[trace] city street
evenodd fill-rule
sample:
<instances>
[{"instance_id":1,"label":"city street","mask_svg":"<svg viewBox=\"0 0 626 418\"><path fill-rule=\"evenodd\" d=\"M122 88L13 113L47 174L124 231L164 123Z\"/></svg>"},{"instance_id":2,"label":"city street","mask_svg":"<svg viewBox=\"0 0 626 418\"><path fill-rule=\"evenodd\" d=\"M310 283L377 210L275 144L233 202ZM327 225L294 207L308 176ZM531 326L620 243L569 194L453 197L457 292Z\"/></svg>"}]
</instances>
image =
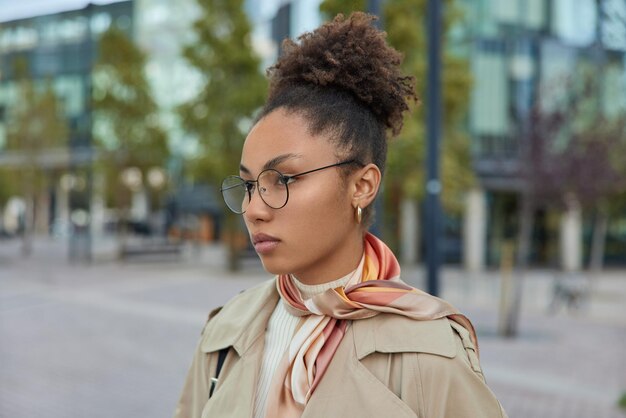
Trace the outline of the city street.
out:
<instances>
[{"instance_id":1,"label":"city street","mask_svg":"<svg viewBox=\"0 0 626 418\"><path fill-rule=\"evenodd\" d=\"M18 241L0 241L0 418L144 417L167 418L173 413L193 351L208 312L242 290L268 278L256 260L247 260L241 273L231 274L226 271L222 249L218 247L185 250L180 261L97 261L91 264L68 264L65 243L51 240L37 240L32 258L21 259ZM547 309L552 294L553 274L547 271L531 271L525 278L520 334L516 339L504 339L497 336L499 296L499 274L493 271L478 275L467 275L455 268L445 268L443 274L443 295L472 319L479 333L481 360L487 380L511 418L624 418L626 414L618 409L617 402L626 387L626 271L609 271L594 279L590 303L579 311L548 314ZM407 282L422 288L422 270L406 268L403 275Z\"/></svg>"}]
</instances>

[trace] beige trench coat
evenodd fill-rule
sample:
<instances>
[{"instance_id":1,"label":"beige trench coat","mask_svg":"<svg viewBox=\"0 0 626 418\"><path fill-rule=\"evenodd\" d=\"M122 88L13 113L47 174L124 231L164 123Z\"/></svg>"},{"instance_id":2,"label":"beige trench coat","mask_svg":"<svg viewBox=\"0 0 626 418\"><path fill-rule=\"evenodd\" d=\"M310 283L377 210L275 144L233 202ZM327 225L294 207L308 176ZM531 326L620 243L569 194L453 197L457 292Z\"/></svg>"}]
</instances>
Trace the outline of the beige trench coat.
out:
<instances>
[{"instance_id":1,"label":"beige trench coat","mask_svg":"<svg viewBox=\"0 0 626 418\"><path fill-rule=\"evenodd\" d=\"M301 418L343 418L347 417L398 418L410 417L431 418L484 418L507 417L498 401L486 385L474 347L466 330L448 319L429 321L416 321L397 315L381 314L372 318L351 322L322 380L313 394ZM262 357L266 324L279 299L273 279L240 294L211 316L203 331L175 414L175 418L251 418L253 414L254 396ZM230 347L213 394L209 400L210 380L214 376L218 351Z\"/></svg>"}]
</instances>

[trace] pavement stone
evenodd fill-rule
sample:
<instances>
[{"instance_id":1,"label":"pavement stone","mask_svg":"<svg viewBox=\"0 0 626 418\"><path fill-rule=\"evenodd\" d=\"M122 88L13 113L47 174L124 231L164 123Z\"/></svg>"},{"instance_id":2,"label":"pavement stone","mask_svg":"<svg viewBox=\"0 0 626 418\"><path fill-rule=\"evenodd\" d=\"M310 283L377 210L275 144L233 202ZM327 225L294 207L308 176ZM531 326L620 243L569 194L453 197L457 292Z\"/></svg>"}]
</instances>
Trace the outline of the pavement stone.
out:
<instances>
[{"instance_id":1,"label":"pavement stone","mask_svg":"<svg viewBox=\"0 0 626 418\"><path fill-rule=\"evenodd\" d=\"M0 240L0 418L28 418L38 416L54 418L95 417L170 417L174 410L193 351L208 312L240 291L268 278L257 261L247 260L244 270L234 275L226 271L222 249L218 247L188 248L179 261L145 263L101 261L90 264L68 264L64 242L41 239L36 242L34 255L28 260L19 258L19 242ZM497 337L500 275L494 270L472 275L456 268L444 268L442 275L443 295L472 319L479 333L482 365L489 385L505 407L510 418L604 418L625 418L626 414L617 409L617 399L626 389L626 271L608 271L595 278L590 304L582 311L547 313L553 283L551 271L532 271L526 274L519 336L513 340ZM409 283L422 287L424 274L420 268L404 268L404 277Z\"/></svg>"}]
</instances>

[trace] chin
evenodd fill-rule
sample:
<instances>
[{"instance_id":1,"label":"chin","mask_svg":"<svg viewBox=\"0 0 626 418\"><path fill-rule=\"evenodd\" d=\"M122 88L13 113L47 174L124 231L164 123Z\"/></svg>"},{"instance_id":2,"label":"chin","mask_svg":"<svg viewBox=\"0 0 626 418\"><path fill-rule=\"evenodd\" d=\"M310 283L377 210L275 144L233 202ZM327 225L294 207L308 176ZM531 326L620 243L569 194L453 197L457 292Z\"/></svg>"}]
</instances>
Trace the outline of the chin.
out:
<instances>
[{"instance_id":1,"label":"chin","mask_svg":"<svg viewBox=\"0 0 626 418\"><path fill-rule=\"evenodd\" d=\"M273 275L277 275L288 274L292 272L292 265L284 260L277 260L270 257L259 256L261 260L263 266L265 270L269 273Z\"/></svg>"}]
</instances>

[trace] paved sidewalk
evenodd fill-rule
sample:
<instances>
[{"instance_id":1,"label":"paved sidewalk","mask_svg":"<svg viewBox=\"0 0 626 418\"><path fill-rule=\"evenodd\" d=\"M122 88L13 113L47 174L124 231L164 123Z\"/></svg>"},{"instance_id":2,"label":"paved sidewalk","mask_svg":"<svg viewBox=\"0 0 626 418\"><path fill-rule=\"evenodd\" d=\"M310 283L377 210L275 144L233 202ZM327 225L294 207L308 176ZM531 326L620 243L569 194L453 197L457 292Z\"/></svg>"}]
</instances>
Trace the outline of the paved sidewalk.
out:
<instances>
[{"instance_id":1,"label":"paved sidewalk","mask_svg":"<svg viewBox=\"0 0 626 418\"><path fill-rule=\"evenodd\" d=\"M249 260L243 271L234 275L226 272L221 248L209 247L198 253L187 249L182 261L162 263L128 263L100 262L89 265L68 265L63 245L59 242L38 240L31 260L19 259L16 242L0 241L0 418L49 417L171 417L193 350L208 311L242 290L268 278L257 261ZM496 335L499 300L499 279L496 271L472 277L456 269L444 269L442 284L443 295L473 319L479 333L482 363L488 382L511 417L625 418L616 406L618 398L626 389L626 272L608 272L595 279L589 308L576 313L560 312L551 316L545 311L551 297L552 279L550 271L532 271L525 278L520 334L516 339L501 339ZM418 287L423 283L422 270L404 268L404 278Z\"/></svg>"}]
</instances>

